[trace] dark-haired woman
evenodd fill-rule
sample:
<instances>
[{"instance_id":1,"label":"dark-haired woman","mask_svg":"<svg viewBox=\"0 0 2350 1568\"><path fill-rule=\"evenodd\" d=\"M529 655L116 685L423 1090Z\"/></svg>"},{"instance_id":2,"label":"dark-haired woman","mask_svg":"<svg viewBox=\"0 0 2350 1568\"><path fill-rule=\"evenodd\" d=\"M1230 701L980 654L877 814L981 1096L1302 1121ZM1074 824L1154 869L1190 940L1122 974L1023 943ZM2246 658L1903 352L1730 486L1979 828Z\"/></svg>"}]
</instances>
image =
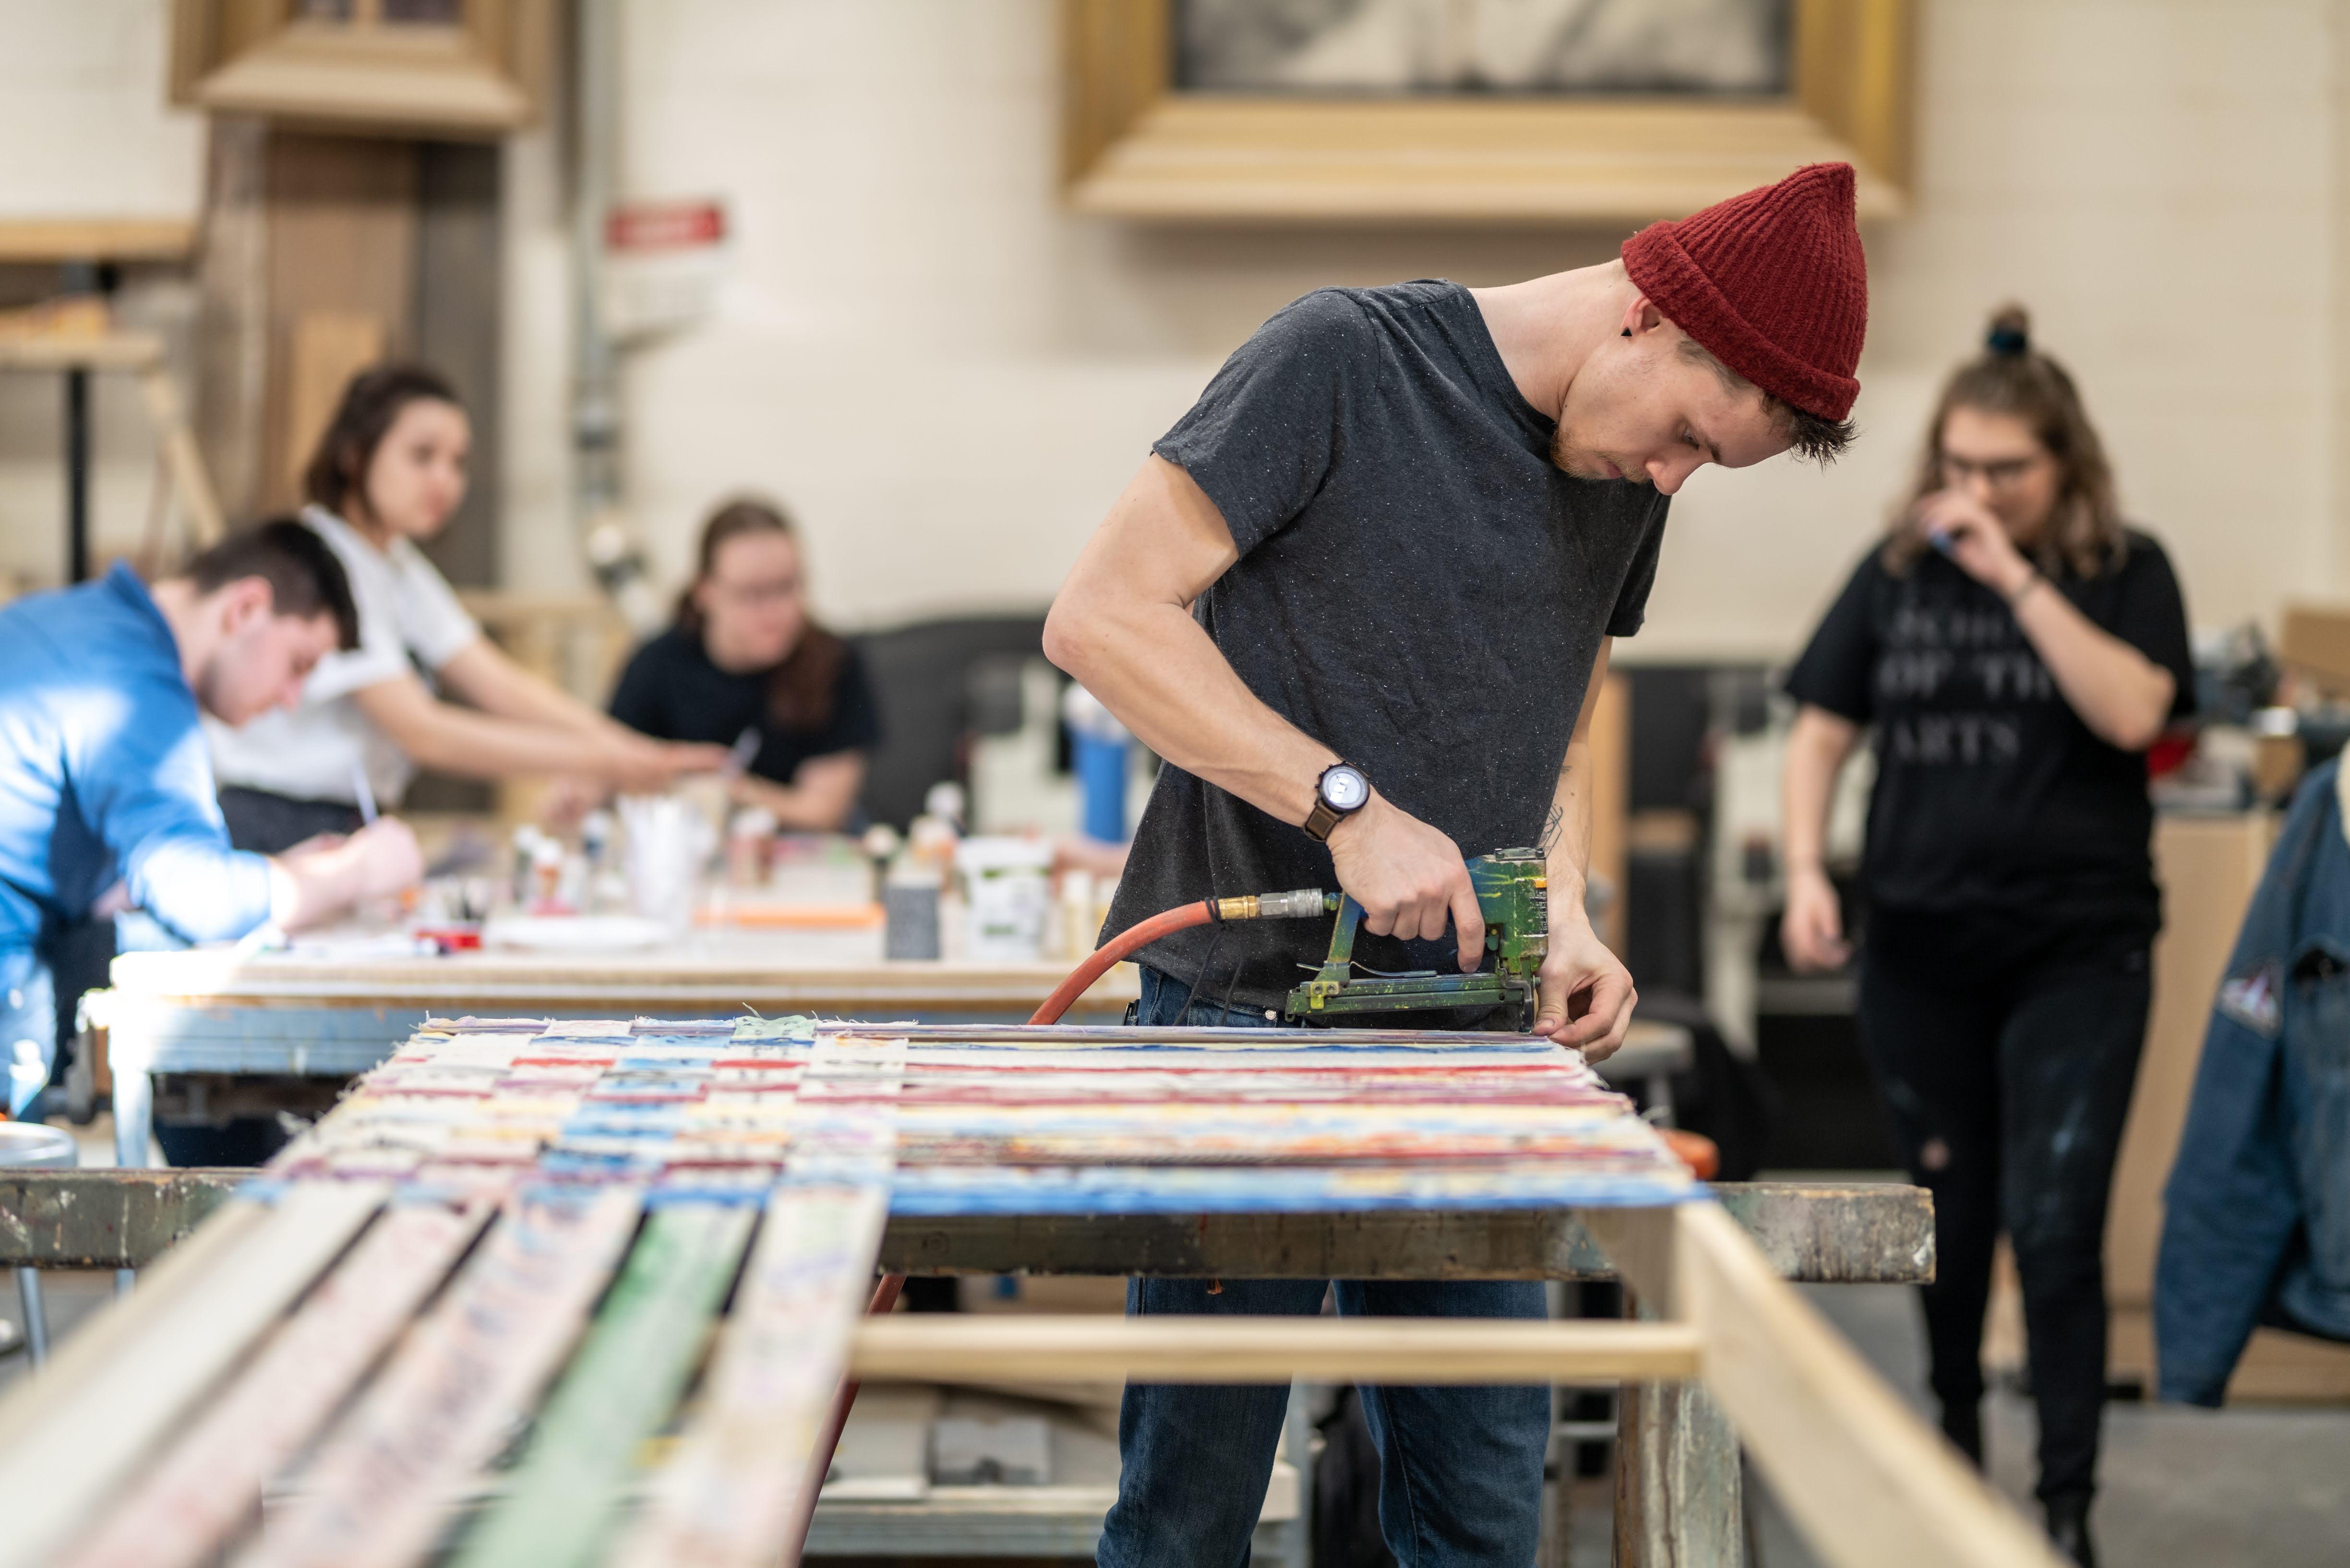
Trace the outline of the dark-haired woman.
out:
<instances>
[{"instance_id":1,"label":"dark-haired woman","mask_svg":"<svg viewBox=\"0 0 2350 1568\"><path fill-rule=\"evenodd\" d=\"M2144 752L2167 726L2192 711L2189 633L2178 587L2160 545L2121 522L2103 448L2067 372L2031 346L2022 311L1996 317L1985 353L1953 374L1934 414L1912 496L1881 545L1862 560L1787 680L1799 707L1785 767L1786 952L1797 968L1832 968L1848 956L1822 848L1834 780L1865 727L1874 728L1877 767L1858 888L1869 915L1859 958L1858 1023L1912 1177L1936 1198L1937 1282L1923 1291L1934 1386L1950 1439L1980 1461L1981 1344L1994 1241L2004 1228L2020 1268L2040 1429L2040 1495L2056 1542L2085 1563L2106 1355L2102 1249L2108 1189L2149 1008L2148 950L2159 924Z\"/></svg>"},{"instance_id":2,"label":"dark-haired woman","mask_svg":"<svg viewBox=\"0 0 2350 1568\"><path fill-rule=\"evenodd\" d=\"M321 832L347 831L357 823L361 784L385 810L397 804L419 767L484 780L535 774L588 775L628 788L658 788L681 772L716 767L723 753L662 743L632 732L516 665L486 639L417 545L445 527L465 494L471 429L450 386L429 369L392 364L365 371L351 381L305 473L306 521L343 561L359 613L360 647L323 659L306 684L303 703L235 730L209 726L224 812L237 846L272 853ZM469 707L442 701L439 689L461 698Z\"/></svg>"},{"instance_id":3,"label":"dark-haired woman","mask_svg":"<svg viewBox=\"0 0 2350 1568\"><path fill-rule=\"evenodd\" d=\"M802 555L793 527L778 509L753 500L721 505L702 528L695 578L680 600L675 626L639 649L623 672L610 704L614 718L645 733L674 740L733 744L747 732L757 735L756 749L735 790L739 801L767 809L785 829L832 832L848 824L864 780L867 755L880 733L876 704L856 649L808 617Z\"/></svg>"}]
</instances>

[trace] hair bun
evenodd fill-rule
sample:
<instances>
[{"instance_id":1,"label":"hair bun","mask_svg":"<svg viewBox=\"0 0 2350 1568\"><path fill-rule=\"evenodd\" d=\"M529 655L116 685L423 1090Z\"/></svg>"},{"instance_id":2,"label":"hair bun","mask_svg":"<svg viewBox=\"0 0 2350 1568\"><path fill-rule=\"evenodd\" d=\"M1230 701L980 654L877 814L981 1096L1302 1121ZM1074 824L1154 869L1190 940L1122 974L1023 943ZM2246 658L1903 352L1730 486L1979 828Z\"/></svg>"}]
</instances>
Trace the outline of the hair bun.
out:
<instances>
[{"instance_id":1,"label":"hair bun","mask_svg":"<svg viewBox=\"0 0 2350 1568\"><path fill-rule=\"evenodd\" d=\"M2029 351L2031 346L2029 315L2021 305L2012 303L2002 306L1993 314L1986 332L1985 346L1990 354L2000 357L2020 356Z\"/></svg>"}]
</instances>

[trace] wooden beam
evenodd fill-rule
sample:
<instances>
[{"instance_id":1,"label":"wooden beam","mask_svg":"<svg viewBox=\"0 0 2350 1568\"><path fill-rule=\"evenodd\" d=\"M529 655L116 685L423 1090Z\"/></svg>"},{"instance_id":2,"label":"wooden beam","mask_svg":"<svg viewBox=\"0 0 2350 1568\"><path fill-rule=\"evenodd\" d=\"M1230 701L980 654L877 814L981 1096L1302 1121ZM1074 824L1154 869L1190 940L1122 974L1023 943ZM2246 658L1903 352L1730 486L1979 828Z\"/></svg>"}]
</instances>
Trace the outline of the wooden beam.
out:
<instances>
[{"instance_id":1,"label":"wooden beam","mask_svg":"<svg viewBox=\"0 0 2350 1568\"><path fill-rule=\"evenodd\" d=\"M184 260L192 251L195 225L192 218L62 217L0 219L0 264L60 263L75 261L161 262Z\"/></svg>"},{"instance_id":2,"label":"wooden beam","mask_svg":"<svg viewBox=\"0 0 2350 1568\"><path fill-rule=\"evenodd\" d=\"M0 1568L29 1568L46 1562L114 1493L139 1462L319 1275L380 1207L389 1189L371 1182L300 1188L266 1209L239 1204L145 1283L81 1330L7 1407L8 1425L0 1434L0 1495L10 1499L10 1527L0 1534Z\"/></svg>"},{"instance_id":3,"label":"wooden beam","mask_svg":"<svg viewBox=\"0 0 2350 1568\"><path fill-rule=\"evenodd\" d=\"M1698 1335L1687 1325L1670 1324L1374 1318L1018 1316L899 1314L860 1324L851 1352L851 1370L861 1378L953 1382L1128 1380L1168 1383L1275 1383L1299 1378L1423 1385L1687 1379L1700 1371Z\"/></svg>"},{"instance_id":4,"label":"wooden beam","mask_svg":"<svg viewBox=\"0 0 2350 1568\"><path fill-rule=\"evenodd\" d=\"M225 514L247 517L258 512L269 358L269 238L267 127L256 117L215 114L205 116L207 145L203 232L194 268L198 295L192 400L201 452ZM175 46L184 36L183 23L174 20ZM184 10L195 0L177 0Z\"/></svg>"},{"instance_id":5,"label":"wooden beam","mask_svg":"<svg viewBox=\"0 0 2350 1568\"><path fill-rule=\"evenodd\" d=\"M1690 1204L1675 1210L1588 1210L1584 1216L1649 1306L1700 1333L1707 1387L1734 1421L1762 1471L1815 1552L1835 1568L1872 1568L1897 1562L1908 1568L2062 1568L2049 1544L1903 1402L1815 1311L1782 1283L1725 1212L1714 1205Z\"/></svg>"},{"instance_id":6,"label":"wooden beam","mask_svg":"<svg viewBox=\"0 0 2350 1568\"><path fill-rule=\"evenodd\" d=\"M195 548L201 550L219 541L226 529L221 507L207 473L192 431L184 416L176 387L159 363L141 371L138 377L144 403L153 426L170 479L183 511L187 530Z\"/></svg>"},{"instance_id":7,"label":"wooden beam","mask_svg":"<svg viewBox=\"0 0 2350 1568\"><path fill-rule=\"evenodd\" d=\"M41 371L88 370L147 370L160 366L163 352L161 339L143 333L111 333L102 337L57 335L0 337L0 369Z\"/></svg>"},{"instance_id":8,"label":"wooden beam","mask_svg":"<svg viewBox=\"0 0 2350 1568\"><path fill-rule=\"evenodd\" d=\"M0 1266L98 1269L144 1268L183 1241L256 1172L239 1169L134 1169L104 1168L57 1171L0 1170Z\"/></svg>"},{"instance_id":9,"label":"wooden beam","mask_svg":"<svg viewBox=\"0 0 2350 1568\"><path fill-rule=\"evenodd\" d=\"M1743 1560L1744 1525L1737 1437L1725 1415L1701 1383L1632 1382L1618 1392L1614 1568L1694 1568L1700 1564L1736 1564Z\"/></svg>"},{"instance_id":10,"label":"wooden beam","mask_svg":"<svg viewBox=\"0 0 2350 1568\"><path fill-rule=\"evenodd\" d=\"M983 1274L1399 1279L1614 1279L1615 1265L1575 1217L1553 1210L1514 1210L1293 1214L892 1217L882 1238L879 1263L888 1272L927 1275ZM110 1168L59 1171L0 1171L0 1266L143 1269L186 1237L255 1173L237 1168L152 1170ZM1878 1183L1716 1183L1713 1194L1782 1277L1818 1282L1923 1282L1932 1278L1931 1199L1921 1189Z\"/></svg>"}]
</instances>

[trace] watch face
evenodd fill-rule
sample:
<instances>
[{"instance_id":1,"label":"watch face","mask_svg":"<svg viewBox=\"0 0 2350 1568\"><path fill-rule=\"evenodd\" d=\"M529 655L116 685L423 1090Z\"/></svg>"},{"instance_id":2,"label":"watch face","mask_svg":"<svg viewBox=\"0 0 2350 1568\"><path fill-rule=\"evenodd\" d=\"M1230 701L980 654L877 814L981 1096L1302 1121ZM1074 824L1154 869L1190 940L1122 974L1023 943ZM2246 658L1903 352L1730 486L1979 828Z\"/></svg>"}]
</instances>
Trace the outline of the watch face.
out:
<instances>
[{"instance_id":1,"label":"watch face","mask_svg":"<svg viewBox=\"0 0 2350 1568\"><path fill-rule=\"evenodd\" d=\"M1321 799L1335 811L1350 812L1358 809L1367 802L1368 783L1360 772L1348 765L1338 764L1322 774L1319 784Z\"/></svg>"}]
</instances>

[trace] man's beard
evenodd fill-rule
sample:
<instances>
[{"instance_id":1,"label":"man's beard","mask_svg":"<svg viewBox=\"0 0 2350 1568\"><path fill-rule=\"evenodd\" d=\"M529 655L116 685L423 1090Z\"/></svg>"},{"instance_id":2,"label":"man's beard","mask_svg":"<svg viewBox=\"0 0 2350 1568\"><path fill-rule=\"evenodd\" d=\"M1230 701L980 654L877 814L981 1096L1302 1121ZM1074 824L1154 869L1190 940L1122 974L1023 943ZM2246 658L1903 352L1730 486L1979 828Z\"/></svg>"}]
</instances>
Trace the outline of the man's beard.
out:
<instances>
[{"instance_id":1,"label":"man's beard","mask_svg":"<svg viewBox=\"0 0 2350 1568\"><path fill-rule=\"evenodd\" d=\"M236 694L216 659L199 668L192 685L192 690L203 712L234 728L238 728L256 715L258 711L237 712Z\"/></svg>"},{"instance_id":2,"label":"man's beard","mask_svg":"<svg viewBox=\"0 0 2350 1568\"><path fill-rule=\"evenodd\" d=\"M1555 433L1550 454L1554 466L1577 479L1596 482L1610 482L1629 477L1635 471L1622 464L1613 464L1618 472L1609 472L1611 459L1573 444L1563 421Z\"/></svg>"}]
</instances>

